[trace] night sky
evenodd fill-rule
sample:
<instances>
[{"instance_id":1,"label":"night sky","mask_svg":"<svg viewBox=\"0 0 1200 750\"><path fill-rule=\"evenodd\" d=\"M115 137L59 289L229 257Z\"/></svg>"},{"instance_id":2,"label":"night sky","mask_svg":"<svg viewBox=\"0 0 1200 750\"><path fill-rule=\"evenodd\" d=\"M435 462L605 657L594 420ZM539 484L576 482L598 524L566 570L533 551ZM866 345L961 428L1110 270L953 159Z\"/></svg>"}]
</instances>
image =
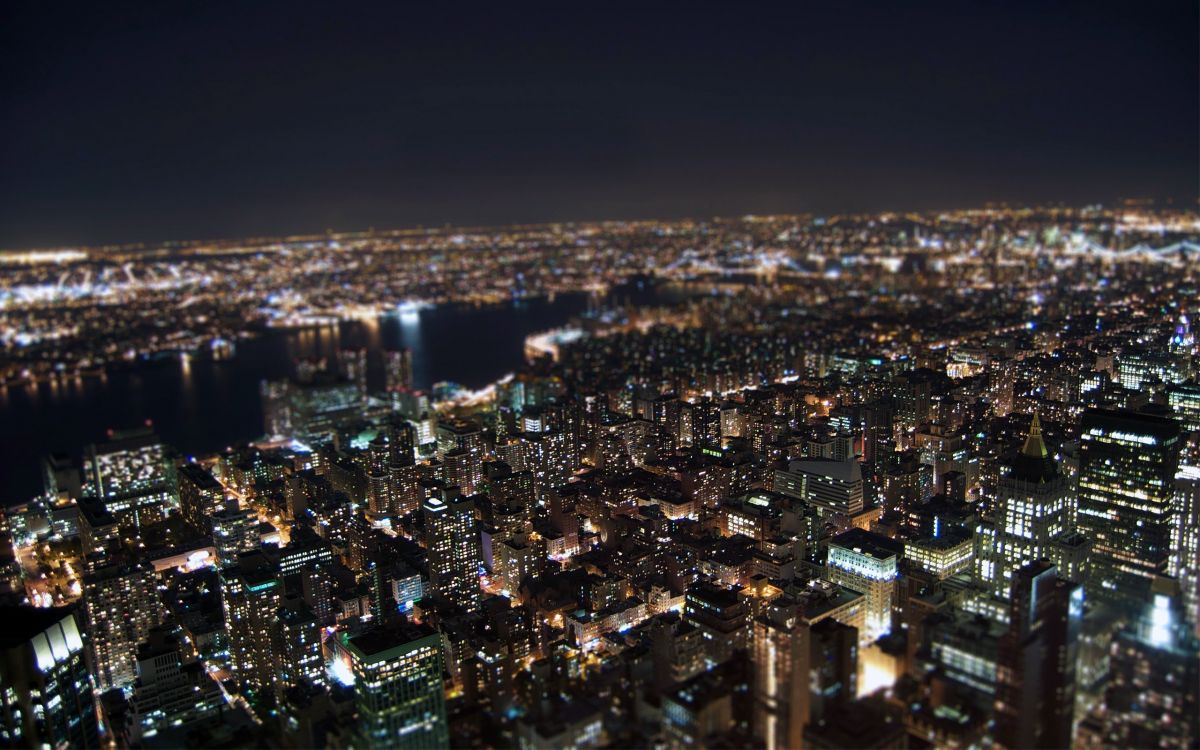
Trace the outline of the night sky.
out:
<instances>
[{"instance_id":1,"label":"night sky","mask_svg":"<svg viewBox=\"0 0 1200 750\"><path fill-rule=\"evenodd\" d=\"M1194 201L1197 193L1200 82L1196 2L909 2L679 5L572 3L536 8L513 4L391 3L378 8L356 3L250 2L63 3L40 0L0 8L0 247L49 246L426 225L755 213L968 207L989 201L1090 203L1134 195Z\"/></svg>"}]
</instances>

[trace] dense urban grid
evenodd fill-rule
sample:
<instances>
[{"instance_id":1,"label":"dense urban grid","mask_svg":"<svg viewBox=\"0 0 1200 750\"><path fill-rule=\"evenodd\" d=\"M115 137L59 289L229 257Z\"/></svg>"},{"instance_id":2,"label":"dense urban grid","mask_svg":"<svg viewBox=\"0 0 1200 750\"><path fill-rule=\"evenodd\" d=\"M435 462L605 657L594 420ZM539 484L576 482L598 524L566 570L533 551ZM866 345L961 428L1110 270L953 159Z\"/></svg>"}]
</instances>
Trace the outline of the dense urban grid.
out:
<instances>
[{"instance_id":1,"label":"dense urban grid","mask_svg":"<svg viewBox=\"0 0 1200 750\"><path fill-rule=\"evenodd\" d=\"M402 231L203 243L0 253L0 388L85 378L163 357L236 357L236 342L271 329L328 326L452 302L497 305L528 297L607 290L629 281L679 290L674 302L594 306L567 326L529 336L523 369L479 391L432 394L414 387L412 352L355 350L296 363L290 379L262 382L263 433L209 455L183 457L147 426L117 425L105 443L70 434L44 462L44 493L7 509L3 522L0 746L44 747L525 748L1195 748L1200 740L1200 354L1192 323L1200 314L1200 215L1133 204L1116 207L1010 209L862 216L785 216ZM380 358L387 383L373 389L365 373Z\"/></svg>"}]
</instances>

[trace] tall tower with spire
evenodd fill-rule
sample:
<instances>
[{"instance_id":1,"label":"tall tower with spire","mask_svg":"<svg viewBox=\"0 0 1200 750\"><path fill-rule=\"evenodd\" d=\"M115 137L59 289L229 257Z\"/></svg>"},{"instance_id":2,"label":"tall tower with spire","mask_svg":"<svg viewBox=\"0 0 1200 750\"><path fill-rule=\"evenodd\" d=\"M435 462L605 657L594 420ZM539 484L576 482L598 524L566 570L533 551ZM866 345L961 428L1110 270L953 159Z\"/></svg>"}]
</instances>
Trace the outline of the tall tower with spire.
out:
<instances>
[{"instance_id":1,"label":"tall tower with spire","mask_svg":"<svg viewBox=\"0 0 1200 750\"><path fill-rule=\"evenodd\" d=\"M1035 414L1022 447L1006 463L997 487L995 513L991 520L981 525L979 537L981 545L977 560L977 575L995 596L1008 600L1011 594L1014 572L1034 561L1057 556L1058 541L1074 531L1069 478L1062 472L1045 444L1039 417Z\"/></svg>"}]
</instances>

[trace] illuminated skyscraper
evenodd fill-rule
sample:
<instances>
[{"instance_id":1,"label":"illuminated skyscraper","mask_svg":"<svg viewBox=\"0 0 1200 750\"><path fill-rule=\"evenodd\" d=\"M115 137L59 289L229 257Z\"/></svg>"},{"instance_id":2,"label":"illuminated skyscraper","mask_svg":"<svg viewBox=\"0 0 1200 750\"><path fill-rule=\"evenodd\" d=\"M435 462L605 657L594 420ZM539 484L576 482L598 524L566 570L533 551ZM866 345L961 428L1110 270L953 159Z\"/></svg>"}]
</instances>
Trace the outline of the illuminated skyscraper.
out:
<instances>
[{"instance_id":1,"label":"illuminated skyscraper","mask_svg":"<svg viewBox=\"0 0 1200 750\"><path fill-rule=\"evenodd\" d=\"M979 578L999 598L1008 599L1015 571L1035 560L1054 557L1055 540L1071 532L1071 489L1069 479L1060 469L1044 443L1039 417L1035 414L1027 437L1021 449L1005 467L996 486L994 521L983 521L979 530L980 547L977 568Z\"/></svg>"},{"instance_id":2,"label":"illuminated skyscraper","mask_svg":"<svg viewBox=\"0 0 1200 750\"><path fill-rule=\"evenodd\" d=\"M399 748L415 750L431 750L450 747L442 675L442 644L440 635L431 628L402 621L392 621L358 636L338 635L340 648L349 656L349 671L353 678L360 736L366 748Z\"/></svg>"},{"instance_id":3,"label":"illuminated skyscraper","mask_svg":"<svg viewBox=\"0 0 1200 750\"><path fill-rule=\"evenodd\" d=\"M179 488L180 510L184 520L196 531L206 534L212 530L212 517L223 509L225 501L224 489L207 469L198 464L188 463L181 467L178 474Z\"/></svg>"},{"instance_id":4,"label":"illuminated skyscraper","mask_svg":"<svg viewBox=\"0 0 1200 750\"><path fill-rule=\"evenodd\" d=\"M152 630L147 641L141 644L137 651L137 680L133 690L134 735L149 739L161 731L214 719L220 715L224 702L218 684L206 671L203 663L189 658L176 635L168 628L160 627Z\"/></svg>"},{"instance_id":5,"label":"illuminated skyscraper","mask_svg":"<svg viewBox=\"0 0 1200 750\"><path fill-rule=\"evenodd\" d=\"M367 456L367 502L369 511L374 514L386 515L394 512L393 487L389 470L391 452L387 438L381 434L372 439L368 447Z\"/></svg>"},{"instance_id":6,"label":"illuminated skyscraper","mask_svg":"<svg viewBox=\"0 0 1200 750\"><path fill-rule=\"evenodd\" d=\"M455 449L444 454L443 458L447 486L459 488L460 492L465 495L472 495L476 493L482 481L482 466L481 455L475 452L463 449Z\"/></svg>"},{"instance_id":7,"label":"illuminated skyscraper","mask_svg":"<svg viewBox=\"0 0 1200 750\"><path fill-rule=\"evenodd\" d=\"M122 432L112 432L107 443L88 446L85 455L85 468L88 485L85 491L104 501L108 509L118 520L123 528L136 531L143 525L158 522L177 502L174 471L166 455L166 449L152 429L148 427Z\"/></svg>"},{"instance_id":8,"label":"illuminated skyscraper","mask_svg":"<svg viewBox=\"0 0 1200 750\"><path fill-rule=\"evenodd\" d=\"M214 545L217 549L219 566L223 568L236 565L238 555L243 552L259 549L262 544L257 531L258 521L257 516L252 509L239 510L234 502L213 516L212 523Z\"/></svg>"},{"instance_id":9,"label":"illuminated skyscraper","mask_svg":"<svg viewBox=\"0 0 1200 750\"><path fill-rule=\"evenodd\" d=\"M475 506L472 500L461 496L445 499L430 496L423 504L426 546L428 555L431 593L468 610L478 609L482 599L479 578L482 560L481 539L476 527Z\"/></svg>"},{"instance_id":10,"label":"illuminated skyscraper","mask_svg":"<svg viewBox=\"0 0 1200 750\"><path fill-rule=\"evenodd\" d=\"M398 350L388 350L384 352L385 380L386 391L393 392L413 387L413 370L412 353L410 349L405 348Z\"/></svg>"},{"instance_id":11,"label":"illuminated skyscraper","mask_svg":"<svg viewBox=\"0 0 1200 750\"><path fill-rule=\"evenodd\" d=\"M858 638L857 629L839 622L831 616L835 610L822 607L807 607L804 601L786 595L764 606L763 614L753 620L752 658L754 663L754 734L771 750L802 746L804 727L811 721L821 717L828 706L854 699L856 690Z\"/></svg>"},{"instance_id":12,"label":"illuminated skyscraper","mask_svg":"<svg viewBox=\"0 0 1200 750\"><path fill-rule=\"evenodd\" d=\"M1167 574L1170 552L1173 494L1181 446L1179 424L1173 420L1129 412L1089 410L1083 415L1081 430L1078 527L1093 542L1092 573L1087 579L1088 595L1139 610L1150 601L1150 586L1155 576Z\"/></svg>"},{"instance_id":13,"label":"illuminated skyscraper","mask_svg":"<svg viewBox=\"0 0 1200 750\"><path fill-rule=\"evenodd\" d=\"M0 619L5 625L0 640L0 744L6 747L71 748L99 748L98 725L85 659L83 639L74 614L67 608L6 607L0 607Z\"/></svg>"},{"instance_id":14,"label":"illuminated skyscraper","mask_svg":"<svg viewBox=\"0 0 1200 750\"><path fill-rule=\"evenodd\" d=\"M1176 478L1175 495L1175 511L1172 529L1170 575L1178 581L1181 588L1180 599L1184 620L1196 635L1200 637L1200 466L1181 466Z\"/></svg>"},{"instance_id":15,"label":"illuminated skyscraper","mask_svg":"<svg viewBox=\"0 0 1200 750\"><path fill-rule=\"evenodd\" d=\"M1015 749L1032 748L1068 748L1071 744L1075 696L1075 668L1084 593L1079 586L1058 577L1056 568L1045 559L1020 568L1014 578L1009 630L999 641L995 711L995 739L998 747Z\"/></svg>"},{"instance_id":16,"label":"illuminated skyscraper","mask_svg":"<svg viewBox=\"0 0 1200 750\"><path fill-rule=\"evenodd\" d=\"M291 687L304 683L319 686L325 683L325 666L321 658L321 625L311 608L300 601L293 601L276 611L278 639L277 664L278 679L284 686Z\"/></svg>"},{"instance_id":17,"label":"illuminated skyscraper","mask_svg":"<svg viewBox=\"0 0 1200 750\"><path fill-rule=\"evenodd\" d=\"M83 579L83 597L89 648L96 685L101 691L116 687L129 687L136 677L137 646L147 638L151 629L159 624L162 608L158 601L154 568L147 563L137 564L113 562L85 575Z\"/></svg>"},{"instance_id":18,"label":"illuminated skyscraper","mask_svg":"<svg viewBox=\"0 0 1200 750\"><path fill-rule=\"evenodd\" d=\"M1200 745L1200 643L1182 620L1170 581L1160 579L1157 583L1153 604L1112 640L1109 657L1109 680L1101 703L1081 725L1080 732L1088 741L1076 747L1194 748Z\"/></svg>"},{"instance_id":19,"label":"illuminated skyscraper","mask_svg":"<svg viewBox=\"0 0 1200 750\"><path fill-rule=\"evenodd\" d=\"M886 537L859 529L852 529L829 540L825 577L830 581L866 596L865 626L859 636L863 644L869 643L890 632L893 599L899 561L903 553L902 545Z\"/></svg>"},{"instance_id":20,"label":"illuminated skyscraper","mask_svg":"<svg viewBox=\"0 0 1200 750\"><path fill-rule=\"evenodd\" d=\"M279 630L276 614L281 600L281 586L275 569L261 551L240 555L236 567L222 569L221 577L226 629L228 638L230 667L240 682L247 684L257 691L272 689L276 684L276 669L280 658L277 635Z\"/></svg>"}]
</instances>

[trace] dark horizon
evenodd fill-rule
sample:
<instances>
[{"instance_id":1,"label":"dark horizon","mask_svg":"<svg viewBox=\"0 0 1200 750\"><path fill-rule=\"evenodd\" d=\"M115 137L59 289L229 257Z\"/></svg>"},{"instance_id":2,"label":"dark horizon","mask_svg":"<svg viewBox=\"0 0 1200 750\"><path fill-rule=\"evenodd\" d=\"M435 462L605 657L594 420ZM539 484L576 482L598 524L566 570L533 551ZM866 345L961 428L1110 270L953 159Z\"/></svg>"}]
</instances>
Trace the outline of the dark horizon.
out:
<instances>
[{"instance_id":1,"label":"dark horizon","mask_svg":"<svg viewBox=\"0 0 1200 750\"><path fill-rule=\"evenodd\" d=\"M868 3L764 13L653 9L601 17L583 13L385 7L341 9L313 4L133 6L120 10L21 3L10 7L0 35L8 77L3 83L0 248L87 246L400 228L780 214L945 210L993 203L1085 205L1146 197L1195 208L1200 106L1196 5L1170 2L1131 10L1126 4L929 4L905 8Z\"/></svg>"},{"instance_id":2,"label":"dark horizon","mask_svg":"<svg viewBox=\"0 0 1200 750\"><path fill-rule=\"evenodd\" d=\"M994 201L948 206L881 208L873 211L865 209L840 211L800 210L793 211L722 213L703 215L678 214L657 216L630 216L567 218L485 223L446 222L364 226L326 227L309 231L291 231L285 228L278 231L218 236L174 237L118 240L95 244L32 245L0 247L0 253L49 252L64 250L96 250L126 248L142 248L151 249L175 245L194 246L261 240L276 240L291 237L313 237L327 234L338 235L420 231L479 230L548 226L579 226L618 223L657 223L734 221L747 217L780 217L809 215L823 219L835 216L857 216L861 217L908 214L932 215L992 208L1013 210L1034 209L1084 209L1096 206L1111 209L1126 201L1136 201L1138 207L1153 210L1200 210L1200 197L1182 200L1141 196L1119 196L1110 200L1086 202L1043 201L1039 202Z\"/></svg>"}]
</instances>

